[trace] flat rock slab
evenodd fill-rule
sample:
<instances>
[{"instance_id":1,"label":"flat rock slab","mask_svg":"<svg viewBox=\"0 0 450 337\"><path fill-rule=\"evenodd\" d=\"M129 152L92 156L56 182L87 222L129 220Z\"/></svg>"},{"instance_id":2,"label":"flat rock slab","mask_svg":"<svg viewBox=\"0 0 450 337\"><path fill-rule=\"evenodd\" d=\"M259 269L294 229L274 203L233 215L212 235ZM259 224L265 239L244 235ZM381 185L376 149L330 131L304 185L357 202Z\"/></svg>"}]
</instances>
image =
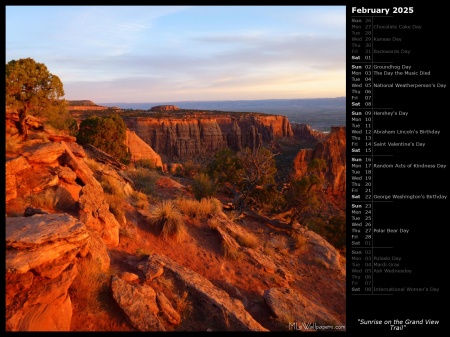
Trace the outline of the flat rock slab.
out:
<instances>
[{"instance_id":1,"label":"flat rock slab","mask_svg":"<svg viewBox=\"0 0 450 337\"><path fill-rule=\"evenodd\" d=\"M147 285L131 284L116 276L113 276L111 280L111 288L114 299L122 309L132 324L140 331L165 331L165 329L158 317L159 308L156 302L156 293L154 289Z\"/></svg>"},{"instance_id":2,"label":"flat rock slab","mask_svg":"<svg viewBox=\"0 0 450 337\"><path fill-rule=\"evenodd\" d=\"M143 263L157 264L164 267L164 272L168 271L177 279L183 283L189 290L191 295L203 301L210 310L222 310L223 314L227 316L231 324L239 330L246 331L269 331L253 319L253 318L245 309L243 305L239 300L231 298L225 291L215 286L207 279L193 271L182 266L165 256L153 254L148 258L148 262Z\"/></svg>"},{"instance_id":3,"label":"flat rock slab","mask_svg":"<svg viewBox=\"0 0 450 337\"><path fill-rule=\"evenodd\" d=\"M289 324L297 323L297 326L301 328L316 322L316 326L330 326L343 325L336 318L336 317L320 304L309 299L299 292L289 288L270 288L264 292L263 297L266 303L277 318L282 322L286 324L286 328L289 328Z\"/></svg>"},{"instance_id":4,"label":"flat rock slab","mask_svg":"<svg viewBox=\"0 0 450 337\"><path fill-rule=\"evenodd\" d=\"M87 242L89 235L87 229L83 223L71 216L63 213L64 214L37 214L30 217L7 217L5 230L6 236L6 271L23 273L31 269L60 258L67 253L72 253L80 250Z\"/></svg>"},{"instance_id":5,"label":"flat rock slab","mask_svg":"<svg viewBox=\"0 0 450 337\"><path fill-rule=\"evenodd\" d=\"M42 143L40 144L36 144L28 147L24 149L23 156L26 157L29 162L42 163L52 163L56 161L65 151L64 147L59 143Z\"/></svg>"}]
</instances>

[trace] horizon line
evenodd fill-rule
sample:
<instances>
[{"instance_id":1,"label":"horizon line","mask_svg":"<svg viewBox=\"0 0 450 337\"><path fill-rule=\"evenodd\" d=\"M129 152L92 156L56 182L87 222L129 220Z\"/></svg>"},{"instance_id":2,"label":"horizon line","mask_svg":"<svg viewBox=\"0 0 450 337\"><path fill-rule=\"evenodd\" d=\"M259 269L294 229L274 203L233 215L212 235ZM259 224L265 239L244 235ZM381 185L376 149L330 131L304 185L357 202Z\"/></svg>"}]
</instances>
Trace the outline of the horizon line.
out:
<instances>
[{"instance_id":1,"label":"horizon line","mask_svg":"<svg viewBox=\"0 0 450 337\"><path fill-rule=\"evenodd\" d=\"M346 96L338 96L334 97L326 97L304 98L281 98L259 99L237 99L215 100L185 100L181 101L173 100L157 101L127 102L100 102L98 103L119 104L136 104L159 103L178 103L201 102L218 102L241 101L245 102L250 101L279 101L298 100L302 100L325 99L333 99L346 98ZM65 99L68 101L90 101L94 102L93 100L87 99Z\"/></svg>"}]
</instances>

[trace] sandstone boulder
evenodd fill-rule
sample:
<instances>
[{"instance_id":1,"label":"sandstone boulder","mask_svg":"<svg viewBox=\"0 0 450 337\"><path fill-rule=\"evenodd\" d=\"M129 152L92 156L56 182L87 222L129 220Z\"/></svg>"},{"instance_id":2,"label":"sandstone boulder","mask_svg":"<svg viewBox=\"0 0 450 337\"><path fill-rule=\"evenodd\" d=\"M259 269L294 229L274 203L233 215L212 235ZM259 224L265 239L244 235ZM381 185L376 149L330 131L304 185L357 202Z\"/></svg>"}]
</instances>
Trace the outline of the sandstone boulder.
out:
<instances>
[{"instance_id":1,"label":"sandstone boulder","mask_svg":"<svg viewBox=\"0 0 450 337\"><path fill-rule=\"evenodd\" d=\"M111 288L114 299L122 309L128 318L130 323L140 331L165 331L165 329L158 317L159 308L156 302L156 293L154 289L147 285L131 284L116 276L113 276L111 280Z\"/></svg>"},{"instance_id":2,"label":"sandstone boulder","mask_svg":"<svg viewBox=\"0 0 450 337\"><path fill-rule=\"evenodd\" d=\"M76 263L76 257L86 250L89 235L84 224L68 214L41 214L28 217L6 217L6 278L6 331L69 331L72 314L72 308L68 290L77 273Z\"/></svg>"},{"instance_id":3,"label":"sandstone boulder","mask_svg":"<svg viewBox=\"0 0 450 337\"><path fill-rule=\"evenodd\" d=\"M109 269L110 265L110 258L107 247L105 243L99 235L98 233L88 228L90 236L88 241L87 250L88 253L87 256L88 259L95 259L99 267L100 271L105 272Z\"/></svg>"},{"instance_id":4,"label":"sandstone boulder","mask_svg":"<svg viewBox=\"0 0 450 337\"><path fill-rule=\"evenodd\" d=\"M168 272L176 279L185 285L191 295L201 302L205 311L212 315L216 314L218 318L228 317L230 324L238 330L247 331L268 331L256 321L253 318L245 309L241 301L232 298L223 290L215 286L211 282L195 272L180 265L169 258L164 256L153 254L148 258L148 262L141 262L141 264L151 263L155 263L164 267L164 273Z\"/></svg>"},{"instance_id":5,"label":"sandstone boulder","mask_svg":"<svg viewBox=\"0 0 450 337\"><path fill-rule=\"evenodd\" d=\"M53 172L62 180L69 183L74 183L77 177L76 173L68 167L64 166L59 166L55 168Z\"/></svg>"},{"instance_id":6,"label":"sandstone boulder","mask_svg":"<svg viewBox=\"0 0 450 337\"><path fill-rule=\"evenodd\" d=\"M161 264L156 261L152 261L148 260L146 264L140 264L138 268L144 272L146 282L150 282L159 277L164 273L164 265Z\"/></svg>"},{"instance_id":7,"label":"sandstone boulder","mask_svg":"<svg viewBox=\"0 0 450 337\"><path fill-rule=\"evenodd\" d=\"M84 158L86 157L86 154L83 147L77 143L75 142L66 142L67 146L71 149L72 153L77 157Z\"/></svg>"},{"instance_id":8,"label":"sandstone boulder","mask_svg":"<svg viewBox=\"0 0 450 337\"><path fill-rule=\"evenodd\" d=\"M54 164L58 165L56 162L57 160L65 151L64 147L59 143L39 143L27 147L23 149L22 155L31 163L39 163Z\"/></svg>"},{"instance_id":9,"label":"sandstone boulder","mask_svg":"<svg viewBox=\"0 0 450 337\"><path fill-rule=\"evenodd\" d=\"M139 280L139 276L133 273L127 272L125 272L120 275L120 277L121 279L129 283L134 282L138 280Z\"/></svg>"},{"instance_id":10,"label":"sandstone boulder","mask_svg":"<svg viewBox=\"0 0 450 337\"><path fill-rule=\"evenodd\" d=\"M299 292L293 289L287 288L270 288L264 292L263 297L266 303L277 318L286 325L286 329L296 322L298 326L302 327L302 323L315 323L322 326L327 325L327 326L342 325L337 318L318 302L309 299Z\"/></svg>"},{"instance_id":11,"label":"sandstone boulder","mask_svg":"<svg viewBox=\"0 0 450 337\"><path fill-rule=\"evenodd\" d=\"M86 224L90 228L99 234L106 244L114 247L119 244L119 231L120 225L113 215L109 210L109 206L105 200L103 190L97 188L92 185L85 185L81 191L79 200L80 216L80 220Z\"/></svg>"},{"instance_id":12,"label":"sandstone boulder","mask_svg":"<svg viewBox=\"0 0 450 337\"><path fill-rule=\"evenodd\" d=\"M323 237L316 233L310 230L306 230L308 231L304 231L302 235L306 238L309 245L309 250L310 254L321 260L326 267L331 270L335 270L341 273L341 274L345 274L345 266L342 266L340 262L340 255L338 251L327 241Z\"/></svg>"},{"instance_id":13,"label":"sandstone boulder","mask_svg":"<svg viewBox=\"0 0 450 337\"><path fill-rule=\"evenodd\" d=\"M20 156L6 161L5 165L6 173L5 184L5 188L6 202L17 197L18 196L17 189L17 182L16 175L23 171L31 169L31 167L28 162L23 156Z\"/></svg>"},{"instance_id":14,"label":"sandstone boulder","mask_svg":"<svg viewBox=\"0 0 450 337\"><path fill-rule=\"evenodd\" d=\"M64 162L68 167L74 171L79 179L86 185L90 185L97 189L103 191L103 190L99 182L95 178L93 173L91 170L83 160L77 158L73 153L69 146L63 141L60 142L65 151L64 157Z\"/></svg>"},{"instance_id":15,"label":"sandstone boulder","mask_svg":"<svg viewBox=\"0 0 450 337\"><path fill-rule=\"evenodd\" d=\"M76 137L73 136L63 135L49 134L47 138L50 140L50 141L60 143L58 142L64 141L68 143L71 143L76 142Z\"/></svg>"},{"instance_id":16,"label":"sandstone boulder","mask_svg":"<svg viewBox=\"0 0 450 337\"><path fill-rule=\"evenodd\" d=\"M84 224L68 214L37 214L30 217L7 217L5 227L7 252L6 261L6 271L14 273L23 273L29 270L67 255L72 258L75 256L82 246L86 244L89 236L86 228Z\"/></svg>"},{"instance_id":17,"label":"sandstone boulder","mask_svg":"<svg viewBox=\"0 0 450 337\"><path fill-rule=\"evenodd\" d=\"M5 201L8 202L8 201L16 198L17 196L17 192L16 175L12 174L6 174L5 179Z\"/></svg>"},{"instance_id":18,"label":"sandstone boulder","mask_svg":"<svg viewBox=\"0 0 450 337\"><path fill-rule=\"evenodd\" d=\"M7 174L12 174L10 175L16 174L23 171L31 168L31 167L25 157L21 156L17 157L6 161L5 165L6 173Z\"/></svg>"},{"instance_id":19,"label":"sandstone boulder","mask_svg":"<svg viewBox=\"0 0 450 337\"><path fill-rule=\"evenodd\" d=\"M156 298L158 306L160 310L165 317L168 322L173 325L177 325L181 323L181 318L179 314L173 307L171 303L167 298L162 292L157 292L156 294Z\"/></svg>"}]
</instances>

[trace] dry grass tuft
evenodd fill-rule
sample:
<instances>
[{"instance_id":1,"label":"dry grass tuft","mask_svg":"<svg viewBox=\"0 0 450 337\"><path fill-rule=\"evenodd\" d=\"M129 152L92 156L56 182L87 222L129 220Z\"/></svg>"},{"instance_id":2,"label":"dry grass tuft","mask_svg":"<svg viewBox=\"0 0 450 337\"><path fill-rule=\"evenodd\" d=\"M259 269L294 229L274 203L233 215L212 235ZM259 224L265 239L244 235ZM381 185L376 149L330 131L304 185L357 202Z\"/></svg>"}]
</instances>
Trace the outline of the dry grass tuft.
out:
<instances>
[{"instance_id":1,"label":"dry grass tuft","mask_svg":"<svg viewBox=\"0 0 450 337\"><path fill-rule=\"evenodd\" d=\"M102 164L98 162L94 159L93 158L85 157L84 160L87 165L94 173L102 169L103 164Z\"/></svg>"},{"instance_id":2,"label":"dry grass tuft","mask_svg":"<svg viewBox=\"0 0 450 337\"><path fill-rule=\"evenodd\" d=\"M131 194L132 203L136 208L141 209L148 209L149 207L149 203L147 195L141 192L132 190L134 191Z\"/></svg>"},{"instance_id":3,"label":"dry grass tuft","mask_svg":"<svg viewBox=\"0 0 450 337\"><path fill-rule=\"evenodd\" d=\"M242 246L250 248L257 248L255 247L259 246L259 239L255 236L252 234L247 232L247 233L239 235L236 236L236 241Z\"/></svg>"},{"instance_id":4,"label":"dry grass tuft","mask_svg":"<svg viewBox=\"0 0 450 337\"><path fill-rule=\"evenodd\" d=\"M136 249L135 255L141 259L147 258L153 254L153 251L150 251L146 249L141 247L141 248Z\"/></svg>"},{"instance_id":5,"label":"dry grass tuft","mask_svg":"<svg viewBox=\"0 0 450 337\"><path fill-rule=\"evenodd\" d=\"M212 218L208 220L208 225L210 229L214 230L218 227L220 227L220 222L219 220L215 218Z\"/></svg>"},{"instance_id":6,"label":"dry grass tuft","mask_svg":"<svg viewBox=\"0 0 450 337\"><path fill-rule=\"evenodd\" d=\"M306 252L308 249L308 243L306 237L299 233L295 233L297 234L293 234L292 237L294 241L294 249L297 250L302 253Z\"/></svg>"},{"instance_id":7,"label":"dry grass tuft","mask_svg":"<svg viewBox=\"0 0 450 337\"><path fill-rule=\"evenodd\" d=\"M105 199L109 206L109 209L113 214L118 222L123 224L125 220L126 221L123 207L123 203L125 196L121 182L116 178L110 175L103 175L103 174L99 176L99 181L105 193L104 194Z\"/></svg>"},{"instance_id":8,"label":"dry grass tuft","mask_svg":"<svg viewBox=\"0 0 450 337\"><path fill-rule=\"evenodd\" d=\"M234 210L226 213L228 217L231 220L229 221L235 222L239 220L240 218L240 212Z\"/></svg>"},{"instance_id":9,"label":"dry grass tuft","mask_svg":"<svg viewBox=\"0 0 450 337\"><path fill-rule=\"evenodd\" d=\"M239 259L243 256L241 254L236 247L229 245L224 239L222 242L222 247L225 258L229 259L234 261Z\"/></svg>"},{"instance_id":10,"label":"dry grass tuft","mask_svg":"<svg viewBox=\"0 0 450 337\"><path fill-rule=\"evenodd\" d=\"M125 215L123 207L123 201L124 199L120 196L119 195L104 193L105 201L108 203L110 212L111 212L119 223L123 224L125 220Z\"/></svg>"},{"instance_id":11,"label":"dry grass tuft","mask_svg":"<svg viewBox=\"0 0 450 337\"><path fill-rule=\"evenodd\" d=\"M282 235L276 235L272 237L271 242L272 245L275 250L276 251L282 254L288 254L288 238Z\"/></svg>"},{"instance_id":12,"label":"dry grass tuft","mask_svg":"<svg viewBox=\"0 0 450 337\"><path fill-rule=\"evenodd\" d=\"M162 276L155 279L153 280L155 281L165 289L167 290L167 293L173 293L175 288L174 282L173 281L170 277L166 277Z\"/></svg>"},{"instance_id":13,"label":"dry grass tuft","mask_svg":"<svg viewBox=\"0 0 450 337\"><path fill-rule=\"evenodd\" d=\"M29 199L29 201L32 207L39 208L47 210L53 210L55 207L57 200L56 194L54 189L50 188L48 188L41 192L42 193L32 195Z\"/></svg>"},{"instance_id":14,"label":"dry grass tuft","mask_svg":"<svg viewBox=\"0 0 450 337\"><path fill-rule=\"evenodd\" d=\"M100 262L91 257L79 260L77 267L78 272L69 289L69 293L73 301L71 302L82 303L80 310L84 312L98 313L100 311L110 311L112 299L109 292L109 284L111 276L117 272L111 268L108 272L102 272L100 266Z\"/></svg>"},{"instance_id":15,"label":"dry grass tuft","mask_svg":"<svg viewBox=\"0 0 450 337\"><path fill-rule=\"evenodd\" d=\"M181 198L176 200L178 207L182 213L187 215L193 218L207 218L213 214L217 214L222 211L222 206L219 200L215 198L204 198L199 201L185 198Z\"/></svg>"},{"instance_id":16,"label":"dry grass tuft","mask_svg":"<svg viewBox=\"0 0 450 337\"><path fill-rule=\"evenodd\" d=\"M152 159L141 158L141 159L136 160L135 165L138 168L142 168L150 170L156 170L157 168L154 161L150 160Z\"/></svg>"},{"instance_id":17,"label":"dry grass tuft","mask_svg":"<svg viewBox=\"0 0 450 337\"><path fill-rule=\"evenodd\" d=\"M184 236L184 227L180 210L176 206L171 200L163 200L153 207L150 211L149 221L153 225L159 228L161 232L161 235L165 238L172 236L179 240Z\"/></svg>"},{"instance_id":18,"label":"dry grass tuft","mask_svg":"<svg viewBox=\"0 0 450 337\"><path fill-rule=\"evenodd\" d=\"M272 258L275 258L276 256L276 252L274 248L266 243L265 242L263 249L264 254Z\"/></svg>"},{"instance_id":19,"label":"dry grass tuft","mask_svg":"<svg viewBox=\"0 0 450 337\"><path fill-rule=\"evenodd\" d=\"M102 175L99 181L103 188L104 192L110 194L115 195L123 199L125 196L121 182L116 178L110 175Z\"/></svg>"},{"instance_id":20,"label":"dry grass tuft","mask_svg":"<svg viewBox=\"0 0 450 337\"><path fill-rule=\"evenodd\" d=\"M184 291L182 295L180 297L178 294L175 300L175 308L178 313L182 316L182 319L185 319L189 317L192 312L193 308L192 303L187 299L188 295L187 291Z\"/></svg>"},{"instance_id":21,"label":"dry grass tuft","mask_svg":"<svg viewBox=\"0 0 450 337\"><path fill-rule=\"evenodd\" d=\"M198 201L196 200L184 198L180 198L175 201L177 206L182 213L189 216L190 217L194 218L197 216L198 210Z\"/></svg>"}]
</instances>

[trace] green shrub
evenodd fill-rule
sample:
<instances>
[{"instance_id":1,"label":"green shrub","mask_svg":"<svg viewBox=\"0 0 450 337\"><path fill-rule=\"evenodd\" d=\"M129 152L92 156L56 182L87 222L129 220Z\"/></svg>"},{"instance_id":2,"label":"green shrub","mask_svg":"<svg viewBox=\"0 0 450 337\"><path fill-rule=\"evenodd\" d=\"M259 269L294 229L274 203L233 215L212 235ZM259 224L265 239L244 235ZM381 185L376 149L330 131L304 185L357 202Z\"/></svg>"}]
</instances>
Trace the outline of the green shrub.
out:
<instances>
[{"instance_id":1,"label":"green shrub","mask_svg":"<svg viewBox=\"0 0 450 337\"><path fill-rule=\"evenodd\" d=\"M151 195L155 189L156 182L159 177L159 172L150 170L143 168L137 168L136 170L128 172L129 177L133 180L136 190L146 194Z\"/></svg>"},{"instance_id":2,"label":"green shrub","mask_svg":"<svg viewBox=\"0 0 450 337\"><path fill-rule=\"evenodd\" d=\"M107 153L123 163L128 164L130 160L131 156L125 144L126 136L126 126L122 119L118 114L114 114L114 115L102 117L92 116L87 118L81 122L77 136L77 142L81 145L90 144Z\"/></svg>"},{"instance_id":3,"label":"green shrub","mask_svg":"<svg viewBox=\"0 0 450 337\"><path fill-rule=\"evenodd\" d=\"M240 174L243 167L241 161L233 151L229 148L225 148L215 153L213 161L208 164L207 169L208 174L216 179L220 185L221 184L229 183L234 186L238 185L240 179Z\"/></svg>"},{"instance_id":4,"label":"green shrub","mask_svg":"<svg viewBox=\"0 0 450 337\"><path fill-rule=\"evenodd\" d=\"M201 169L201 165L193 162L192 160L188 160L183 164L182 173L183 176L188 178L192 178L196 176L197 174Z\"/></svg>"},{"instance_id":5,"label":"green shrub","mask_svg":"<svg viewBox=\"0 0 450 337\"><path fill-rule=\"evenodd\" d=\"M201 200L203 198L211 197L215 193L217 188L216 186L216 182L211 179L207 174L201 173L195 178L193 183L192 186L192 191L194 195L197 200Z\"/></svg>"},{"instance_id":6,"label":"green shrub","mask_svg":"<svg viewBox=\"0 0 450 337\"><path fill-rule=\"evenodd\" d=\"M144 168L149 170L153 170L157 169L157 168L153 160L144 158L142 158L137 160L136 159L135 166L138 168Z\"/></svg>"},{"instance_id":7,"label":"green shrub","mask_svg":"<svg viewBox=\"0 0 450 337\"><path fill-rule=\"evenodd\" d=\"M110 212L114 215L116 219L119 223L123 223L124 219L125 219L125 215L123 207L123 197L113 194L106 193L104 194L105 198L105 201L108 203Z\"/></svg>"},{"instance_id":8,"label":"green shrub","mask_svg":"<svg viewBox=\"0 0 450 337\"><path fill-rule=\"evenodd\" d=\"M123 189L119 180L116 178L112 176L108 175L102 175L100 180L100 184L101 184L105 193L111 194L123 199L125 196Z\"/></svg>"}]
</instances>

